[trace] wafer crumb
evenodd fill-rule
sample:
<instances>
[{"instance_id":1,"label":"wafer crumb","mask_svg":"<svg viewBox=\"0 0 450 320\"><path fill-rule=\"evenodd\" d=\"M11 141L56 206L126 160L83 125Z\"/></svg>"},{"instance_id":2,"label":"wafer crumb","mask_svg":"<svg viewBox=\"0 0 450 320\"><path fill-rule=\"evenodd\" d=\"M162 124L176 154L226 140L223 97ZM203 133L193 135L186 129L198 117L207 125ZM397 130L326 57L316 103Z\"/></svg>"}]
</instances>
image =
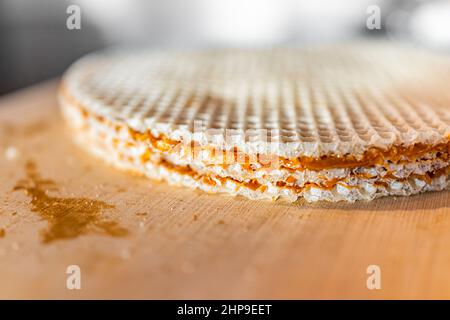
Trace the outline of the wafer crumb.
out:
<instances>
[{"instance_id":1,"label":"wafer crumb","mask_svg":"<svg viewBox=\"0 0 450 320\"><path fill-rule=\"evenodd\" d=\"M17 148L12 146L10 146L5 149L5 156L7 160L12 161L18 158L19 156L19 152Z\"/></svg>"}]
</instances>

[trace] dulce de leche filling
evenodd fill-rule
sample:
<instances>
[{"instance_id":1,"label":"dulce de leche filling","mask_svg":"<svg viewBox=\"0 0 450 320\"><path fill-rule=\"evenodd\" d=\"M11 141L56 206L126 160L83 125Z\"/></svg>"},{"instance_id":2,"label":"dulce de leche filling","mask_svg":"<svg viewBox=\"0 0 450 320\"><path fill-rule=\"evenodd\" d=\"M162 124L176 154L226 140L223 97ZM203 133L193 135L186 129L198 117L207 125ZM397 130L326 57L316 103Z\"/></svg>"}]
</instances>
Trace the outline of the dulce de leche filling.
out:
<instances>
[{"instance_id":1,"label":"dulce de leche filling","mask_svg":"<svg viewBox=\"0 0 450 320\"><path fill-rule=\"evenodd\" d=\"M161 160L158 165L162 166L171 171L184 175L188 175L197 181L201 181L203 183L214 187L218 185L224 186L227 181L231 181L240 186L248 188L254 191L257 190L261 192L266 192L267 186L262 184L255 179L253 179L246 181L241 181L228 177L219 177L221 176L211 174L205 175L200 174L188 166L183 166L175 165L164 160ZM348 189L359 188L356 186L348 185L345 178L328 180L318 183L308 182L301 186L291 185L288 182L280 181L276 183L277 187L288 189L294 192L299 193L306 189L313 187L324 190L331 190L339 185ZM412 174L408 178L400 179L390 175L387 175L383 180L375 181L374 184L378 186L389 187L389 180L393 179L397 181L403 182L410 178L413 178L421 180L428 184L431 184L433 179L444 175L448 175L450 171L450 165L445 168L427 173L423 175Z\"/></svg>"},{"instance_id":2,"label":"dulce de leche filling","mask_svg":"<svg viewBox=\"0 0 450 320\"><path fill-rule=\"evenodd\" d=\"M225 166L236 163L242 164L244 168L251 170L251 164L256 162L263 167L266 167L278 160L279 167L292 171L307 169L317 171L336 168L347 168L370 167L388 162L395 163L410 162L415 161L427 154L434 154L438 158L444 161L449 160L450 146L450 136L448 140L449 141L435 145L427 145L422 143L418 143L408 147L400 146L394 146L386 150L373 147L369 149L360 157L356 157L352 155L326 155L319 157L304 157L288 158L276 156L268 156L259 154L255 155L242 154L236 147L231 154L224 151L220 158L222 166ZM135 140L142 141L147 141L154 148L162 152L173 152L183 143L178 141L169 139L163 135L155 137L149 132L142 133L129 129L130 133ZM187 147L188 150L193 150L194 156L205 149L214 156L217 156L217 152L214 148L196 146L192 141Z\"/></svg>"}]
</instances>

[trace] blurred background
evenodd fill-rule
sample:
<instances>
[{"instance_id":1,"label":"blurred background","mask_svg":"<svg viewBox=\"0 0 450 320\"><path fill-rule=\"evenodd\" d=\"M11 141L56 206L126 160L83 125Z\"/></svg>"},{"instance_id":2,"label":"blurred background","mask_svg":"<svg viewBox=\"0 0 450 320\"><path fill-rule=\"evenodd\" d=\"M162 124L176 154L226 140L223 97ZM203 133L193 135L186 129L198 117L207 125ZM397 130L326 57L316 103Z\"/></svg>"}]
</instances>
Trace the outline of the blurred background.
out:
<instances>
[{"instance_id":1,"label":"blurred background","mask_svg":"<svg viewBox=\"0 0 450 320\"><path fill-rule=\"evenodd\" d=\"M110 46L123 45L165 48L244 47L301 46L366 39L383 39L413 43L430 49L450 52L450 1L446 0L348 0L344 1L328 0L303 1L299 0L74 0L70 1L54 0L0 0L0 95L48 79L59 76L74 60L88 52ZM68 28L68 18L73 24L73 4L79 8L80 28Z\"/></svg>"}]
</instances>

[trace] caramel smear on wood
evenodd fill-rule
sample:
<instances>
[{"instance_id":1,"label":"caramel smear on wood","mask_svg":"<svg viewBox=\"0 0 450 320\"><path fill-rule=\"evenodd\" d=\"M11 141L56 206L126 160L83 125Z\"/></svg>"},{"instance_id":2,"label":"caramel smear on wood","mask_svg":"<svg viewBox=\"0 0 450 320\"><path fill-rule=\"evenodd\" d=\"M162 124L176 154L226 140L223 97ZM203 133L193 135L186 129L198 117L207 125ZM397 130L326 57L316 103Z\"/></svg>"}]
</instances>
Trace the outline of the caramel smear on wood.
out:
<instances>
[{"instance_id":1,"label":"caramel smear on wood","mask_svg":"<svg viewBox=\"0 0 450 320\"><path fill-rule=\"evenodd\" d=\"M48 193L52 191L58 191L56 185L52 180L42 179L37 171L36 166L33 162L29 161L26 165L26 169L27 179L18 182L13 190L24 190L31 198L31 210L39 214L41 217L49 222L49 227L42 231L42 242L49 243L58 240L75 238L88 233L97 233L117 237L127 236L128 230L122 227L116 222L105 219L102 215L102 211L106 209L111 209L115 207L102 201L85 198L67 198L51 196Z\"/></svg>"}]
</instances>

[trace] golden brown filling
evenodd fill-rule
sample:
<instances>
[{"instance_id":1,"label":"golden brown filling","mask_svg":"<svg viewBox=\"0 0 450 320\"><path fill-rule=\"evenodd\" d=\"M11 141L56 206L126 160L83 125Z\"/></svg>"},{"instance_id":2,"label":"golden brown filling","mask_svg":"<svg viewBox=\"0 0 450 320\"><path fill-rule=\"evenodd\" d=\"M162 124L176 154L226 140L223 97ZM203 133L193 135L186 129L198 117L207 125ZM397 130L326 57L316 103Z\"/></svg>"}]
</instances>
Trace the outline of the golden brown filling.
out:
<instances>
[{"instance_id":1,"label":"golden brown filling","mask_svg":"<svg viewBox=\"0 0 450 320\"><path fill-rule=\"evenodd\" d=\"M228 177L222 177L212 174L202 175L197 172L188 166L181 166L175 165L165 160L161 160L158 164L171 171L190 176L196 180L212 186L217 186L216 180L223 186L226 181L232 181L236 183L240 186L246 187L254 191L257 190L264 192L268 187L258 182L255 178L248 181L241 181ZM289 189L297 193L309 188L314 187L325 190L332 190L337 184L349 189L358 187L356 186L352 186L345 183L347 178L335 178L335 179L324 181L320 184L311 182L305 183L303 186L289 185L289 182L280 181L276 183L277 187ZM399 179L389 173L384 179L383 181L375 181L374 184L378 186L388 187L388 181L391 179L398 181L403 182L410 178L415 178L423 181L428 184L432 184L432 179L439 177L442 175L450 175L450 166L447 167L422 175L413 174L404 179Z\"/></svg>"},{"instance_id":2,"label":"golden brown filling","mask_svg":"<svg viewBox=\"0 0 450 320\"><path fill-rule=\"evenodd\" d=\"M409 162L414 161L429 153L437 154L438 158L444 161L449 160L450 141L449 137L449 141L432 146L418 143L408 147L398 146L394 146L387 150L372 147L368 150L358 160L355 156L349 155L342 156L330 155L322 156L317 158L311 157L284 158L275 156L280 163L280 167L292 171L307 169L317 171L334 168L347 168L370 167L390 161L393 163L401 163L404 158ZM147 141L156 149L162 152L173 150L175 146L179 145L181 142L170 139L162 135L155 137L150 133L142 133L129 129L132 137L138 141ZM258 154L254 157L240 153L236 147L231 156L231 161L228 153L224 152L221 158L226 166L233 163L239 163L251 170L250 165L256 161L264 167L266 167L275 162L267 160L267 156ZM191 142L190 149L195 151L195 145ZM198 152L206 148L197 148Z\"/></svg>"}]
</instances>

